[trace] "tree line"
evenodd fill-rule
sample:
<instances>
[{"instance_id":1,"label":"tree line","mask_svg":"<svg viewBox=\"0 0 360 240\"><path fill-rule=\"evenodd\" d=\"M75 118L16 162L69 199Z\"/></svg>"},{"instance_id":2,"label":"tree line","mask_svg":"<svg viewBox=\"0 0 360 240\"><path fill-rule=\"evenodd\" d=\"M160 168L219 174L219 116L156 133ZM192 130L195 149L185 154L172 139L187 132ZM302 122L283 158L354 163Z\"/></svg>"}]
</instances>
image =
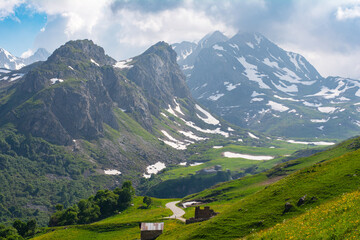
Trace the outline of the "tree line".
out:
<instances>
[{"instance_id":1,"label":"tree line","mask_svg":"<svg viewBox=\"0 0 360 240\"><path fill-rule=\"evenodd\" d=\"M125 181L121 188L117 188L112 191L110 190L100 190L94 195L96 196L91 196L87 199L82 199L76 204L66 209L65 210L61 204L56 205L56 212L50 217L49 226L51 227L55 226L59 226L79 224L84 224L91 223L110 216L114 214L124 210L130 206L134 195L135 191L130 181Z\"/></svg>"}]
</instances>

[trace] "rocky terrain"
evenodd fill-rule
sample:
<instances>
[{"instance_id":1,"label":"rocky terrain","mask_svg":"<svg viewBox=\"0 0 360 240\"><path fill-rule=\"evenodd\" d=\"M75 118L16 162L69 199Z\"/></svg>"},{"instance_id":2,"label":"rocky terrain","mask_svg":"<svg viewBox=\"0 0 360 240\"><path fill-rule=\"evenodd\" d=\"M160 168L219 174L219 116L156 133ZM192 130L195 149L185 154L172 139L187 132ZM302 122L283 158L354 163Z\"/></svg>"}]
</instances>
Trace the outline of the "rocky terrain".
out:
<instances>
[{"instance_id":1,"label":"rocky terrain","mask_svg":"<svg viewBox=\"0 0 360 240\"><path fill-rule=\"evenodd\" d=\"M352 136L359 131L358 117L359 113L357 105L359 100L360 81L341 77L323 77L317 71L304 57L296 53L285 51L259 33L239 33L227 40L225 36L219 37L221 33L217 32L207 36L195 46L184 43L174 45L174 49L181 57L178 61L187 77L187 82L193 95L196 99L214 112L230 122L239 126L278 136L306 138L344 138ZM205 46L201 43L207 39L213 39L210 45Z\"/></svg>"},{"instance_id":2,"label":"rocky terrain","mask_svg":"<svg viewBox=\"0 0 360 240\"><path fill-rule=\"evenodd\" d=\"M1 132L0 137L1 153L0 158L3 200L0 207L3 221L13 218L24 218L36 215L41 223L51 211L51 206L59 202L68 205L100 188L115 188L125 179L131 179L136 186L141 179L149 178L168 166L183 162L191 152L186 151L189 146L194 149L197 143L217 139L231 141L242 139L244 144L254 145L263 143L266 138L250 138L249 132L232 125L211 114L194 101L186 84L185 78L176 61L176 54L166 42L159 42L140 55L123 61L117 61L105 54L104 50L89 40L69 41L59 48L44 62L37 62L15 71L2 69L0 79L0 124ZM14 182L12 176L20 172L19 179ZM56 189L50 194L51 189Z\"/></svg>"}]
</instances>

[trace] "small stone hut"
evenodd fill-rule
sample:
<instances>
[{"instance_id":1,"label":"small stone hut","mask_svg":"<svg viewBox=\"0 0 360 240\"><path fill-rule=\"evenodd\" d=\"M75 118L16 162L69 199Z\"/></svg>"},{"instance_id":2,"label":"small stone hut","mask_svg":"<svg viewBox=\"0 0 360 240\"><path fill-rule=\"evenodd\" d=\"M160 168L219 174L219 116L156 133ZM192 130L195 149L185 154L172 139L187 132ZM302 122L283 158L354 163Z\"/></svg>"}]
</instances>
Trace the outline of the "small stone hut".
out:
<instances>
[{"instance_id":1,"label":"small stone hut","mask_svg":"<svg viewBox=\"0 0 360 240\"><path fill-rule=\"evenodd\" d=\"M141 223L141 240L153 240L163 233L164 226L164 222L159 222L161 223Z\"/></svg>"},{"instance_id":2,"label":"small stone hut","mask_svg":"<svg viewBox=\"0 0 360 240\"><path fill-rule=\"evenodd\" d=\"M195 217L186 220L186 224L198 222L204 221L210 219L212 217L217 215L219 213L214 212L214 210L210 209L210 207L209 206L205 206L204 209L201 209L198 205L195 209Z\"/></svg>"}]
</instances>

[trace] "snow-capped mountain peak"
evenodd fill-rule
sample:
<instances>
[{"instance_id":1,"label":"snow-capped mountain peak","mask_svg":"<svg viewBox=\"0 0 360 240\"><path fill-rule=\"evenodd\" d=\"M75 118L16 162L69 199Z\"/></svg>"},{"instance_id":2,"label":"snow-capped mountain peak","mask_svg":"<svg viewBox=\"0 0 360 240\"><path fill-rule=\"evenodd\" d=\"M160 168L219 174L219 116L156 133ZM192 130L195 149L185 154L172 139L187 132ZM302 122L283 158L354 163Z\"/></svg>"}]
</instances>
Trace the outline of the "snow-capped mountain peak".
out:
<instances>
[{"instance_id":1,"label":"snow-capped mountain peak","mask_svg":"<svg viewBox=\"0 0 360 240\"><path fill-rule=\"evenodd\" d=\"M240 32L229 39L211 43L197 51L193 51L183 62L178 61L187 77L187 82L194 97L201 103L218 115L229 121L242 127L250 128L270 134L291 137L349 137L359 130L360 124L357 120L360 114L360 81L356 80L337 77L323 78L315 68L300 54L284 50L261 34L255 33ZM203 39L207 39L212 35L208 35ZM203 42L201 46L205 46Z\"/></svg>"},{"instance_id":2,"label":"snow-capped mountain peak","mask_svg":"<svg viewBox=\"0 0 360 240\"><path fill-rule=\"evenodd\" d=\"M0 68L10 69L13 70L17 70L25 66L37 61L42 61L47 59L50 54L50 53L46 51L47 50L41 48L36 51L33 55L27 58L24 58L16 57L6 50L2 48L0 48Z\"/></svg>"}]
</instances>

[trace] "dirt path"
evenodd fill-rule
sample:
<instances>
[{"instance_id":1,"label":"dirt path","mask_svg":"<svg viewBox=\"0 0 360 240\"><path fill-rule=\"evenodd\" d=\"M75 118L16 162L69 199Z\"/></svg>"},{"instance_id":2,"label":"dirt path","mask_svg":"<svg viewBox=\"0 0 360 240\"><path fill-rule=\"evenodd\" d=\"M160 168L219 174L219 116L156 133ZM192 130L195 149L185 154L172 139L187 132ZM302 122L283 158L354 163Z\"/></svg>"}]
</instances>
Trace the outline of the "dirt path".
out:
<instances>
[{"instance_id":1,"label":"dirt path","mask_svg":"<svg viewBox=\"0 0 360 240\"><path fill-rule=\"evenodd\" d=\"M263 186L269 185L278 181L287 176L285 175L281 176L279 176L268 179L265 181L259 183L258 185Z\"/></svg>"},{"instance_id":2,"label":"dirt path","mask_svg":"<svg viewBox=\"0 0 360 240\"><path fill-rule=\"evenodd\" d=\"M185 211L175 205L181 201L172 201L174 202L170 202L166 204L166 207L172 211L173 213L173 215L166 218L178 219L183 222L184 222L187 220L182 217L185 213Z\"/></svg>"}]
</instances>

